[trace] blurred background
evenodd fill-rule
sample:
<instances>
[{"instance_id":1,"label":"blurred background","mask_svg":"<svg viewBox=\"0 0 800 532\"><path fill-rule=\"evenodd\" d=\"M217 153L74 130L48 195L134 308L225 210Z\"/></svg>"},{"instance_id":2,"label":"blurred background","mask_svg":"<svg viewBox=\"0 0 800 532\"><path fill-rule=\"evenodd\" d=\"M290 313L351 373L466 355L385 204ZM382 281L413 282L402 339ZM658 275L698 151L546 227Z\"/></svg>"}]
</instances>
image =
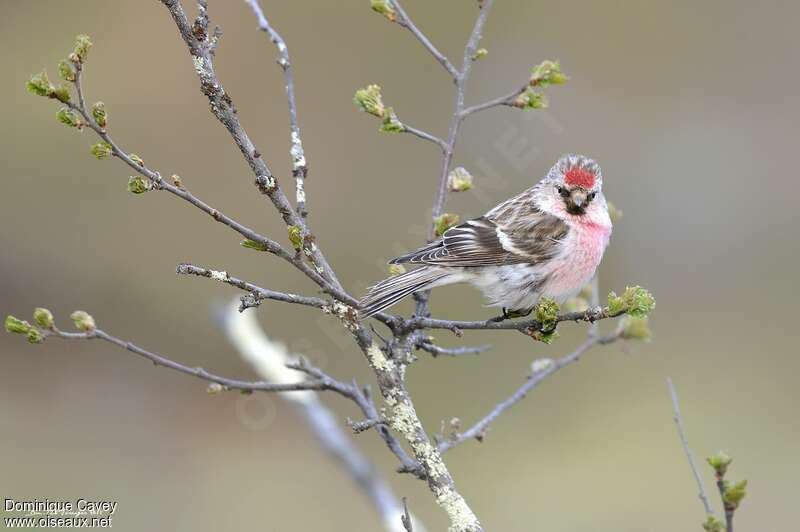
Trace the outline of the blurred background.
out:
<instances>
[{"instance_id":1,"label":"blurred background","mask_svg":"<svg viewBox=\"0 0 800 532\"><path fill-rule=\"evenodd\" d=\"M466 98L472 104L511 91L541 59L559 59L571 82L549 90L550 110L525 113L501 107L466 121L454 162L475 174L476 190L451 195L446 210L473 217L537 181L563 152L582 152L600 161L607 195L624 212L600 271L601 293L640 283L657 296L653 343L601 348L547 381L494 425L485 442L465 444L445 457L459 487L488 530L699 531L703 512L674 427L665 376L676 381L691 444L700 459L722 448L735 457L730 476L750 479L749 495L737 515L738 530L784 530L792 518L800 466L797 307L797 164L792 162L798 136L797 4L717 0L705 2L497 2L481 43L490 53L474 67ZM0 211L0 313L28 318L34 306L48 306L65 329L72 309L87 309L105 330L185 362L240 378L256 378L231 347L213 320L213 306L240 294L226 285L173 274L182 260L223 270L273 289L312 294L310 282L273 257L241 248L239 236L167 193L136 196L125 191L130 171L116 160L96 161L88 152L96 138L56 123L57 104L26 94L24 82L44 67L57 80L56 63L70 51L77 32L94 37L84 81L88 99L106 102L113 138L165 175L178 173L196 196L282 242L286 231L270 204L256 193L249 169L201 95L190 59L165 8L157 1L5 2L0 28L3 115ZM296 412L274 395L206 395L203 382L160 368L104 343L49 340L41 347L4 333L0 338L1 497L52 499L99 498L119 501L113 528L177 530L374 531L380 523L360 491L320 450ZM288 42L294 64L303 138L310 167L307 189L313 229L347 289L356 294L385 275L385 260L422 243L439 167L438 149L411 136L380 134L378 121L354 109L354 89L377 82L403 122L445 136L453 99L452 84L438 63L406 32L370 11L367 1L263 1L266 14ZM420 357L408 377L420 413L430 432L455 415L470 424L522 383L533 359L567 354L582 339L587 326L565 323L560 340L550 347L513 333L436 334L442 345L495 344L493 351L459 359ZM211 18L224 29L215 66L254 142L290 191L288 121L277 55L243 2L210 1ZM337 322L304 308L268 303L255 311L268 333L338 377L371 382L367 364ZM473 2L407 0L404 5L420 28L457 64L476 14ZM392 473L396 463L371 431L356 440L431 530L444 530L447 522L422 482ZM440 317L476 319L494 315L470 288L445 288L432 297L433 312ZM342 419L359 414L339 397L325 397Z\"/></svg>"}]
</instances>

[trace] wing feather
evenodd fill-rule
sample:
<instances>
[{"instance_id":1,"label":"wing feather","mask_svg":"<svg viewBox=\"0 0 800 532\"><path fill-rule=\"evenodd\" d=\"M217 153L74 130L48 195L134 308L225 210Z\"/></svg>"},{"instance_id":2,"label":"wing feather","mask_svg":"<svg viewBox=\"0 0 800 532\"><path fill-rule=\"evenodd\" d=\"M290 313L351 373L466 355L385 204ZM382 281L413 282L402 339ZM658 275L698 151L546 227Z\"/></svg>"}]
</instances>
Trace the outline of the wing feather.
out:
<instances>
[{"instance_id":1,"label":"wing feather","mask_svg":"<svg viewBox=\"0 0 800 532\"><path fill-rule=\"evenodd\" d=\"M553 257L558 253L562 241L569 231L569 226L562 220L555 216L541 212L533 207L530 201L525 201L524 193L494 209L484 216L457 225L447 230L441 238L413 252L393 259L390 263L413 263L455 267L471 267L494 266L525 263L534 264Z\"/></svg>"}]
</instances>

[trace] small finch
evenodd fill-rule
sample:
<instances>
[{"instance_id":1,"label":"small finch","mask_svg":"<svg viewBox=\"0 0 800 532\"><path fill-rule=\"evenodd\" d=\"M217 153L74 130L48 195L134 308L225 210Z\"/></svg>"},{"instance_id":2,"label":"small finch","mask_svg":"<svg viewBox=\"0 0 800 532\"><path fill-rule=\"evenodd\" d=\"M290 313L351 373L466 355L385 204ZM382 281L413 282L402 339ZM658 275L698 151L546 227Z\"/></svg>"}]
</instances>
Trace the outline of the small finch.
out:
<instances>
[{"instance_id":1,"label":"small finch","mask_svg":"<svg viewBox=\"0 0 800 532\"><path fill-rule=\"evenodd\" d=\"M482 216L451 227L440 238L413 252L393 259L388 263L420 265L417 269L384 280L372 287L360 303L360 317L365 318L379 312L415 292L453 283L469 282L481 290L491 306L501 306L505 315L526 315L544 295L560 303L573 296L593 277L609 241L612 230L607 204L602 192L602 175L599 166L591 159L578 155L564 155L550 170L544 179L525 191L501 203Z\"/></svg>"}]
</instances>

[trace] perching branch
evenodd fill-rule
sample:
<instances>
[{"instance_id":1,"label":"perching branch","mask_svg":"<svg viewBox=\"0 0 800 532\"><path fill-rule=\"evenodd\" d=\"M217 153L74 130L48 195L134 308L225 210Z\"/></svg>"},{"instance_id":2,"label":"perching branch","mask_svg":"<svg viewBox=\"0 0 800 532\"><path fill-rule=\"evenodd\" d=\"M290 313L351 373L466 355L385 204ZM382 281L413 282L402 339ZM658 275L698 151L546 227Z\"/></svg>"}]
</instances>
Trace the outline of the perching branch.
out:
<instances>
[{"instance_id":1,"label":"perching branch","mask_svg":"<svg viewBox=\"0 0 800 532\"><path fill-rule=\"evenodd\" d=\"M277 255L305 274L333 300L270 290L219 271L184 263L177 267L177 273L211 278L245 291L239 311L258 306L265 299L313 307L337 318L352 335L374 373L383 402L380 411L371 398L369 388L339 381L303 361L280 364L281 382L250 382L231 379L190 367L117 338L95 328L92 318L75 322L81 333L66 333L56 329L49 311L37 308L36 327L10 316L5 322L8 331L27 335L31 343L40 343L50 336L66 339L103 339L161 365L211 382L214 390L232 389L292 393L291 400L301 404L313 391L330 390L356 403L365 419L354 424L362 431L373 427L400 463L399 471L412 473L425 480L436 501L448 516L451 531L480 532L483 526L460 493L441 453L471 438L481 438L492 422L551 374L579 359L589 348L621 338L642 338L648 332L642 318L655 305L650 294L639 287L629 287L621 297L611 293L607 307L600 308L595 283L592 305L587 311L559 313L554 301L542 299L533 319L514 321L503 318L481 321L460 321L429 318L427 294L418 294L417 316L409 318L382 313L375 315L393 334L390 339L364 327L358 317L357 302L342 287L308 226L305 188L307 168L299 131L292 70L286 43L270 25L257 0L246 0L256 17L259 26L276 46L286 85L296 203L292 206L239 120L232 101L215 74L213 59L221 32L217 29L210 33L206 0L199 0L199 14L191 23L178 0L163 0L189 51L202 89L217 120L225 126L253 173L258 191L267 196L287 226L288 236L296 254L226 216L190 194L177 175L169 183L137 156L124 152L107 134L104 108L88 110L81 83L83 60L91 42L80 40L83 56L69 57L75 67L73 82L79 100L76 105L62 89L50 86L44 74L28 83L32 93L62 101L76 116L59 114L59 120L78 129L88 125L103 141L92 149L99 158L114 154L144 177L134 177L128 186L132 193L166 189L244 236L243 246ZM413 349L451 356L479 353L489 346L445 348L434 344L422 331L428 329L448 329L460 336L462 330L517 330L548 344L557 336L556 327L562 321L590 321L590 338L570 354L546 364L536 363L532 374L521 387L468 430L444 441L432 442L420 420L405 381L407 369L414 360ZM438 145L444 152L432 212L436 220L442 215L447 196L449 176L461 122L469 114L501 104L529 109L545 106L543 95L530 89L564 82L557 63L548 60L535 68L528 84L512 94L471 107L465 107L465 89L473 62L487 53L478 46L493 0L478 1L479 12L464 51L461 69L457 69L414 24L397 1L372 0L373 9L409 30L452 76L456 87L454 108L446 140L404 124L380 101L380 87L374 84L356 94L356 101L365 111L383 119L383 131L405 132ZM328 446L373 495L379 490L368 478L357 475L359 464L336 436L337 443ZM598 320L629 314L612 336L597 337ZM329 418L312 419L317 409L305 413L320 434L342 432ZM472 181L468 174L453 180L453 191L466 190ZM307 375L308 379L299 379L291 370ZM412 528L406 516L404 527ZM73 74L67 69L65 80ZM377 500L376 505L390 506Z\"/></svg>"}]
</instances>

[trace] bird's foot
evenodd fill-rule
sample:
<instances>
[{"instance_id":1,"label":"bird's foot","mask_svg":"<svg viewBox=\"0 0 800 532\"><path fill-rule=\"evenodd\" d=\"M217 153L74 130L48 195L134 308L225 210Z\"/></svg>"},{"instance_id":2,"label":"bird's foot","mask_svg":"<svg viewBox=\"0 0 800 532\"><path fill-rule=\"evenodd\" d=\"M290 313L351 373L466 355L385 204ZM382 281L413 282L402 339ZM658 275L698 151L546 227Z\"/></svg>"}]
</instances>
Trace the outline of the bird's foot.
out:
<instances>
[{"instance_id":1,"label":"bird's foot","mask_svg":"<svg viewBox=\"0 0 800 532\"><path fill-rule=\"evenodd\" d=\"M503 306L502 311L502 315L492 318L488 321L493 322L501 322L507 320L516 318L525 317L531 314L533 310L533 307L528 309L518 309L510 310Z\"/></svg>"}]
</instances>

